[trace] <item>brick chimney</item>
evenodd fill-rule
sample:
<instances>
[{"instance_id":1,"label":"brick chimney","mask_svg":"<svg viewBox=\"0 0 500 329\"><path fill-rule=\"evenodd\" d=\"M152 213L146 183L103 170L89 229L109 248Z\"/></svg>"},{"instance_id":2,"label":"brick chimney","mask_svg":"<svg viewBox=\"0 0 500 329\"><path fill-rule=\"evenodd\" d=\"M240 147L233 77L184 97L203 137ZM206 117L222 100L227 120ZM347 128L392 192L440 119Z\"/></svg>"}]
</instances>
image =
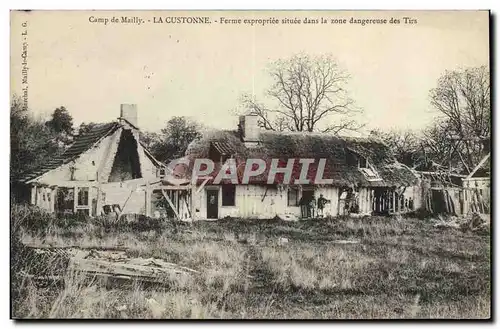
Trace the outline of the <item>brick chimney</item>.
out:
<instances>
[{"instance_id":1,"label":"brick chimney","mask_svg":"<svg viewBox=\"0 0 500 329\"><path fill-rule=\"evenodd\" d=\"M255 146L259 143L260 128L258 125L258 115L243 115L239 117L239 130L241 135L241 139L242 139L246 146Z\"/></svg>"},{"instance_id":2,"label":"brick chimney","mask_svg":"<svg viewBox=\"0 0 500 329\"><path fill-rule=\"evenodd\" d=\"M120 118L118 119L124 119L137 128L139 128L138 126L137 105L135 104L121 104L120 109Z\"/></svg>"}]
</instances>

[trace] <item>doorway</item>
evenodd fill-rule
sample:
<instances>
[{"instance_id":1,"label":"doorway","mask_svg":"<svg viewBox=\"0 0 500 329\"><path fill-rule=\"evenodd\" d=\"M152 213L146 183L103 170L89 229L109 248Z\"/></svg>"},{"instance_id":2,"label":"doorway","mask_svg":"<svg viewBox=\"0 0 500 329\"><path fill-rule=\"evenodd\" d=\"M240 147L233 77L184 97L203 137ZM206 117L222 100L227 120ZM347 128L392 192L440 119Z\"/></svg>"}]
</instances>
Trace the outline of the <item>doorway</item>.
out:
<instances>
[{"instance_id":1,"label":"doorway","mask_svg":"<svg viewBox=\"0 0 500 329\"><path fill-rule=\"evenodd\" d=\"M315 199L315 192L316 191L307 189L302 191L302 196L303 204L301 207L301 217L304 218L313 218L316 216L315 212L315 208L312 203L312 200Z\"/></svg>"},{"instance_id":2,"label":"doorway","mask_svg":"<svg viewBox=\"0 0 500 329\"><path fill-rule=\"evenodd\" d=\"M206 206L207 210L207 218L210 219L217 219L218 217L218 200L219 190L213 189L207 189L206 192L206 197L207 202Z\"/></svg>"}]
</instances>

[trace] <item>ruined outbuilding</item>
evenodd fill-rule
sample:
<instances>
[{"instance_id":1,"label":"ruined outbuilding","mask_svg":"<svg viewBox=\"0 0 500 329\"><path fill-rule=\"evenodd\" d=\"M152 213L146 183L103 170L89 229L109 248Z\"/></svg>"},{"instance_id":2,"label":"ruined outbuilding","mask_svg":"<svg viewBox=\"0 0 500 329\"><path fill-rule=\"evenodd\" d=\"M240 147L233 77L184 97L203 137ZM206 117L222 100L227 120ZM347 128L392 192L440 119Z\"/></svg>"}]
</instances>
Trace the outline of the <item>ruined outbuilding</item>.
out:
<instances>
[{"instance_id":1,"label":"ruined outbuilding","mask_svg":"<svg viewBox=\"0 0 500 329\"><path fill-rule=\"evenodd\" d=\"M89 216L93 216L114 213L119 215L128 213L150 215L154 212L155 203L151 199L157 186L160 196L163 184L161 179L165 173L165 168L147 149L140 141L136 104L121 104L120 117L114 122L94 125L86 132L76 136L73 144L60 156L49 160L42 166L36 170L25 174L21 181L26 201L50 212L64 215L74 213Z\"/></svg>"},{"instance_id":2,"label":"ruined outbuilding","mask_svg":"<svg viewBox=\"0 0 500 329\"><path fill-rule=\"evenodd\" d=\"M473 213L490 214L491 193L490 153L487 153L469 174L457 173L450 168L435 164L428 168L417 168L417 172L422 180L422 192L423 208L429 212L439 214L441 213L464 216Z\"/></svg>"}]
</instances>

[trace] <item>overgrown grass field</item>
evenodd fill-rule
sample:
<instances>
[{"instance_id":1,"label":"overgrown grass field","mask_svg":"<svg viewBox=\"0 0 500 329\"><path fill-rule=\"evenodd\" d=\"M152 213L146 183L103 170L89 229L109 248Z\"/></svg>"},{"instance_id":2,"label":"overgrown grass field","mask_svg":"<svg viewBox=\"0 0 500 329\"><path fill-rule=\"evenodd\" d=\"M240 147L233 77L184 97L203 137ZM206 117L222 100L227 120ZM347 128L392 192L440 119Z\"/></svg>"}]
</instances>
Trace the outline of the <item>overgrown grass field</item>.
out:
<instances>
[{"instance_id":1,"label":"overgrown grass field","mask_svg":"<svg viewBox=\"0 0 500 329\"><path fill-rule=\"evenodd\" d=\"M27 207L12 206L12 223L13 317L20 318L126 318L313 319L474 318L490 318L490 234L450 228L436 228L427 219L382 217L320 219L295 222L231 219L208 222L180 223L164 222L143 219L142 224L106 223L105 219L57 220L51 216ZM125 250L130 257L155 257L197 270L201 274L193 276L172 276L169 284L163 287L147 287L138 283L120 286L109 286L97 280L84 280L75 273L66 273L64 285L41 286L20 275L28 267L37 266L36 261L23 256L23 245L106 249L113 248ZM43 266L64 266L54 261Z\"/></svg>"}]
</instances>

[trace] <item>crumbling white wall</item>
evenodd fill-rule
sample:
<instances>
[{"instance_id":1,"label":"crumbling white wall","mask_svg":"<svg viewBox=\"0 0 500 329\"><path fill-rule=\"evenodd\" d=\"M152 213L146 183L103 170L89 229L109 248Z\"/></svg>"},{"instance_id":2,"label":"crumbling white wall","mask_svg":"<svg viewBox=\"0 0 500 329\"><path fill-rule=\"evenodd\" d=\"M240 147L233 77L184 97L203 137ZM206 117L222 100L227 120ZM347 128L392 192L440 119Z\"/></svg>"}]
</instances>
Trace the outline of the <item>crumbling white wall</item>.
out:
<instances>
[{"instance_id":1,"label":"crumbling white wall","mask_svg":"<svg viewBox=\"0 0 500 329\"><path fill-rule=\"evenodd\" d=\"M112 169L117 150L122 128L120 128L111 135L106 137L95 147L83 153L76 159L74 163L69 163L61 166L43 175L33 182L50 185L67 186L67 182L71 182L71 167L75 167L74 177L74 181L90 181L107 182ZM143 178L150 179L156 178L156 165L146 156L144 148L139 143L138 148L139 159L141 167L141 173Z\"/></svg>"},{"instance_id":2,"label":"crumbling white wall","mask_svg":"<svg viewBox=\"0 0 500 329\"><path fill-rule=\"evenodd\" d=\"M141 186L142 180L132 180L127 182L118 182L103 184L100 187L102 199L101 202L101 206L118 204L124 214L145 214L146 196L145 188ZM103 210L99 209L98 212Z\"/></svg>"},{"instance_id":3,"label":"crumbling white wall","mask_svg":"<svg viewBox=\"0 0 500 329\"><path fill-rule=\"evenodd\" d=\"M323 193L323 197L330 201L330 202L325 205L324 212L324 216L329 216L336 217L339 213L339 198L340 190L338 187L328 186L323 187L318 187L315 194L316 201Z\"/></svg>"},{"instance_id":4,"label":"crumbling white wall","mask_svg":"<svg viewBox=\"0 0 500 329\"><path fill-rule=\"evenodd\" d=\"M41 208L50 212L53 212L54 210L56 194L54 189L50 187L38 186L32 186L32 194L31 203Z\"/></svg>"},{"instance_id":5,"label":"crumbling white wall","mask_svg":"<svg viewBox=\"0 0 500 329\"><path fill-rule=\"evenodd\" d=\"M278 215L292 215L300 218L301 212L300 206L288 206L288 193L286 185L280 188L275 186L257 185L250 185L236 185L235 196L235 206L222 206L222 189L218 186L208 186L203 188L199 193L195 195L195 200L196 217L199 219L207 219L206 196L206 189L212 189L218 190L218 218L230 217L253 218L272 218ZM338 201L339 189L336 187L317 187L315 191L315 198L318 199L321 194L331 202L325 205L324 216L337 216L338 212ZM299 189L299 199L301 194Z\"/></svg>"},{"instance_id":6,"label":"crumbling white wall","mask_svg":"<svg viewBox=\"0 0 500 329\"><path fill-rule=\"evenodd\" d=\"M97 181L98 176L99 174L99 181L108 176L111 169L119 138L120 129L113 134L105 138L95 147L90 149L83 153L76 159L74 163L68 163L48 172L35 180L34 182L42 184L62 186L68 186L66 182L77 181ZM71 167L75 166L74 180L71 179Z\"/></svg>"},{"instance_id":7,"label":"crumbling white wall","mask_svg":"<svg viewBox=\"0 0 500 329\"><path fill-rule=\"evenodd\" d=\"M156 166L146 154L144 149L140 143L138 147L139 161L140 159L141 173L142 177L149 180L155 179L157 176L157 168Z\"/></svg>"}]
</instances>

